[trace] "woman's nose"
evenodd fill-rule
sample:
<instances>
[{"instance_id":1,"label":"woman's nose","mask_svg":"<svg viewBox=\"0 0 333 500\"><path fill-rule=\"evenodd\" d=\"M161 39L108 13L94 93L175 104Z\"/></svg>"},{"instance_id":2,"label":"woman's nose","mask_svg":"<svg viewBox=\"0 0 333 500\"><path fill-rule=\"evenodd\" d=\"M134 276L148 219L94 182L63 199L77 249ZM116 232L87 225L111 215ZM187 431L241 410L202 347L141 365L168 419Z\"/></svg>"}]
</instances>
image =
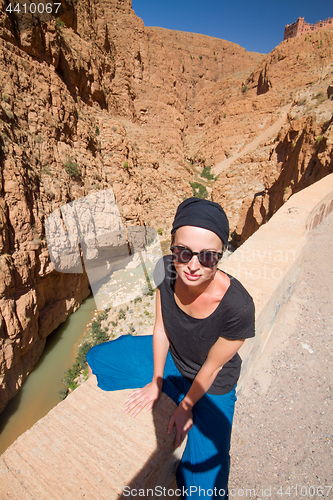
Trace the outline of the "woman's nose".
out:
<instances>
[{"instance_id":1,"label":"woman's nose","mask_svg":"<svg viewBox=\"0 0 333 500\"><path fill-rule=\"evenodd\" d=\"M188 263L188 268L192 271L199 269L200 265L197 255L193 255L191 259Z\"/></svg>"}]
</instances>

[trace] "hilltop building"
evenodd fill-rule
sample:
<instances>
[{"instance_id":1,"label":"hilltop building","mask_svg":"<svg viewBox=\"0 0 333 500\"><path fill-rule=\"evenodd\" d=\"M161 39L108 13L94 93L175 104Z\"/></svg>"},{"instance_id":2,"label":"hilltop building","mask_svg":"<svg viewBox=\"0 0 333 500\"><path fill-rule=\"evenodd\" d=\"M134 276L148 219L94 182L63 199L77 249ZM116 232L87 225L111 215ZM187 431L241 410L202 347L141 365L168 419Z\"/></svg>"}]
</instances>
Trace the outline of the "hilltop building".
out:
<instances>
[{"instance_id":1,"label":"hilltop building","mask_svg":"<svg viewBox=\"0 0 333 500\"><path fill-rule=\"evenodd\" d=\"M319 21L314 24L304 22L304 18L299 17L296 22L290 25L285 26L284 36L284 40L291 38L300 36L307 33L311 33L319 30L320 29L324 29L333 28L333 18L328 18L324 21Z\"/></svg>"}]
</instances>

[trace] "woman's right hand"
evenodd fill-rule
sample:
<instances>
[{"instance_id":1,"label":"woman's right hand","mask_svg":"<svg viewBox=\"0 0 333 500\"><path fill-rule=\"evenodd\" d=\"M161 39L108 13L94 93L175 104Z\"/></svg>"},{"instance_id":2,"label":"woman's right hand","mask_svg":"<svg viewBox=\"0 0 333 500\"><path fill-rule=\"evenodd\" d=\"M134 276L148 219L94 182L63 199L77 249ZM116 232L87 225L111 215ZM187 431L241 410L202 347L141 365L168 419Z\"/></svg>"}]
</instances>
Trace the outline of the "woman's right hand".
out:
<instances>
[{"instance_id":1,"label":"woman's right hand","mask_svg":"<svg viewBox=\"0 0 333 500\"><path fill-rule=\"evenodd\" d=\"M135 389L127 398L125 405L126 408L125 413L129 413L134 410L131 416L135 417L145 406L147 411L151 410L159 398L161 394L162 390L161 384L153 381L140 389Z\"/></svg>"}]
</instances>

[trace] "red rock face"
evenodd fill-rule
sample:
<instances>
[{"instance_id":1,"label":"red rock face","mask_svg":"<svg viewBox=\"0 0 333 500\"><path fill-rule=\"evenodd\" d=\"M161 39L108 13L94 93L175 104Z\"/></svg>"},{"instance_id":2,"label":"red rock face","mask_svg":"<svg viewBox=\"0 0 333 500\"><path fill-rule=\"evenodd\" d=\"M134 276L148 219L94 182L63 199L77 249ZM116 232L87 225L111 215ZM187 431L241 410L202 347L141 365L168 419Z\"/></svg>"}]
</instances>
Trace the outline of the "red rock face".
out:
<instances>
[{"instance_id":1,"label":"red rock face","mask_svg":"<svg viewBox=\"0 0 333 500\"><path fill-rule=\"evenodd\" d=\"M69 0L62 3L61 15L38 24L32 16L6 15L5 2L1 0L0 29L0 149L0 344L1 410L18 389L37 361L43 349L46 336L72 313L90 292L86 274L61 274L52 270L45 238L45 220L51 213L67 203L94 192L112 187L123 223L151 226L168 236L175 209L183 199L193 194L189 181L207 182L199 176L203 166L213 166L233 155L277 119L282 105L293 104L288 123L278 137L250 157L245 157L221 175L217 183L207 181L208 192L225 206L237 241L242 241L270 216L291 193L328 173L331 163L330 127L324 128L323 102L312 110L297 105L302 90L321 83L327 88L331 62L332 32L322 32L311 39L300 38L284 42L268 56L247 52L237 44L205 36L146 27L133 11L130 0L80 1L75 8ZM308 105L316 100L308 95ZM306 169L307 161L316 168ZM302 115L315 114L310 120Z\"/></svg>"}]
</instances>

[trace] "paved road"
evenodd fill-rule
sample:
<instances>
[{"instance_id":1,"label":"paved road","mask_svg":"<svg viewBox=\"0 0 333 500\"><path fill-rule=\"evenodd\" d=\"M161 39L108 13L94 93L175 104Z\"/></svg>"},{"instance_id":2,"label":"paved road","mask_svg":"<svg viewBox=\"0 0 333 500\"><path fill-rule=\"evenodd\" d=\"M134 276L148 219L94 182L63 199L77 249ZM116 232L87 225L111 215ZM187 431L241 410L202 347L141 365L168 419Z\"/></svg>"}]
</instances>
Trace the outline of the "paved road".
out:
<instances>
[{"instance_id":1,"label":"paved road","mask_svg":"<svg viewBox=\"0 0 333 500\"><path fill-rule=\"evenodd\" d=\"M303 275L291 299L283 311L268 343L264 360L256 369L252 385L239 398L236 409L232 442L232 467L230 480L231 498L261 499L268 498L284 500L298 498L333 498L333 428L332 424L333 406L333 258L332 244L333 238L333 212L309 235L305 257Z\"/></svg>"}]
</instances>

